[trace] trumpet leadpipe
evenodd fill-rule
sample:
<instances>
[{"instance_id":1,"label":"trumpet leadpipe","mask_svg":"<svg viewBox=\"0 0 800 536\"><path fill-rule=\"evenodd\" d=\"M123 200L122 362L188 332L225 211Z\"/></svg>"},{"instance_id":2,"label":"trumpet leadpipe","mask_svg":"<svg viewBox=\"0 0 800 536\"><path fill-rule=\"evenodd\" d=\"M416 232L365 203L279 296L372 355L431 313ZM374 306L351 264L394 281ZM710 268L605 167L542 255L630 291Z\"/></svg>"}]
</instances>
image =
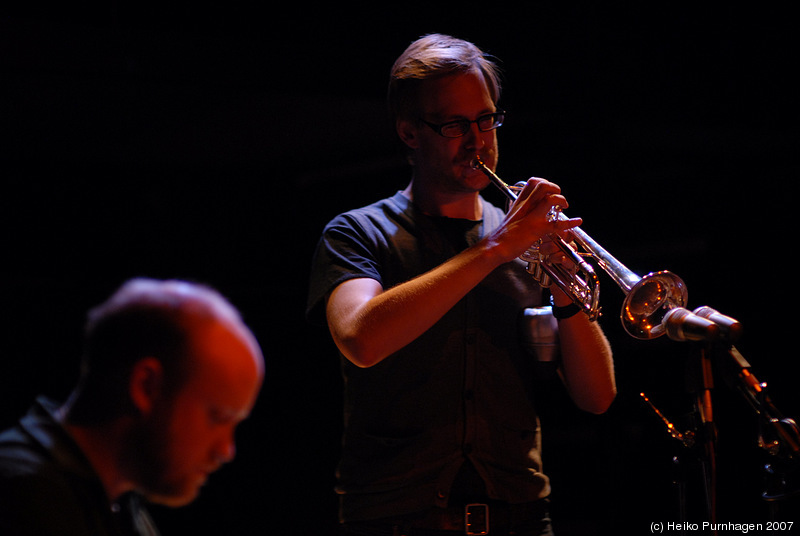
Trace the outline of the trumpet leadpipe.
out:
<instances>
[{"instance_id":1,"label":"trumpet leadpipe","mask_svg":"<svg viewBox=\"0 0 800 536\"><path fill-rule=\"evenodd\" d=\"M482 171L495 185L499 189L512 201L516 200L518 196L517 195L506 182L505 182L493 171L489 167L485 165L480 156L476 155L471 162L472 168Z\"/></svg>"}]
</instances>

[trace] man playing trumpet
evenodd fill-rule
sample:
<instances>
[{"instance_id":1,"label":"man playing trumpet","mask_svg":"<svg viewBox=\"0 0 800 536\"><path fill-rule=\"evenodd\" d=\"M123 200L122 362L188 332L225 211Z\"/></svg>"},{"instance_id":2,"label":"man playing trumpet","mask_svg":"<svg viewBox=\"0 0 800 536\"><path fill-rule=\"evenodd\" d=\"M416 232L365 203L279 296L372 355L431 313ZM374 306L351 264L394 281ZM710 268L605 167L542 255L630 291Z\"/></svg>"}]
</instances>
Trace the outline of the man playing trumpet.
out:
<instances>
[{"instance_id":1,"label":"man playing trumpet","mask_svg":"<svg viewBox=\"0 0 800 536\"><path fill-rule=\"evenodd\" d=\"M309 319L324 318L341 355L345 384L345 422L342 456L337 474L343 534L413 534L417 531L454 530L469 534L550 534L548 507L549 479L542 471L536 383L546 380L548 367L528 351L519 330L524 311L546 305L549 292L536 283L518 257L539 239L580 225L581 219L554 220L546 216L553 205L569 206L557 185L542 179L530 179L506 214L479 195L490 180L471 164L476 155L493 170L498 160L497 130L505 115L498 107L500 87L496 66L472 43L442 35L428 35L412 43L393 65L388 98L398 136L407 149L413 175L406 189L383 201L338 216L326 226L315 257L308 305ZM569 297L554 287L552 301L560 343L558 368L570 395L580 409L594 413L606 412L616 395L611 349L599 326L580 313Z\"/></svg>"}]
</instances>

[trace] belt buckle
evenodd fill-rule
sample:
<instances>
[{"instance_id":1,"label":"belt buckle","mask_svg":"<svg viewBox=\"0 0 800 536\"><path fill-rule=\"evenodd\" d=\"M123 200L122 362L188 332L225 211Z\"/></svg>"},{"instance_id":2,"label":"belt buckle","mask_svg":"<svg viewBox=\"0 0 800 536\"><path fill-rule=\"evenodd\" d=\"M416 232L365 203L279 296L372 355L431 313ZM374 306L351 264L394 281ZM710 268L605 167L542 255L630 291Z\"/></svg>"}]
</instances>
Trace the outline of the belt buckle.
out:
<instances>
[{"instance_id":1,"label":"belt buckle","mask_svg":"<svg viewBox=\"0 0 800 536\"><path fill-rule=\"evenodd\" d=\"M482 536L489 534L489 508L487 504L473 503L465 505L465 532L467 536Z\"/></svg>"}]
</instances>

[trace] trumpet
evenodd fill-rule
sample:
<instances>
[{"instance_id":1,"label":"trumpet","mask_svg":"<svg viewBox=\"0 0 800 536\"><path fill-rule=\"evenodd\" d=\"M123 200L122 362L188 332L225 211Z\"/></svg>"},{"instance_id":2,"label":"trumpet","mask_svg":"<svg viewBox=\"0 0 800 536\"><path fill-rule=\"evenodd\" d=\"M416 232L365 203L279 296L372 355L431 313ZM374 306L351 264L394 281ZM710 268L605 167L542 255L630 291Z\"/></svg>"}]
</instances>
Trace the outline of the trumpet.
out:
<instances>
[{"instance_id":1,"label":"trumpet","mask_svg":"<svg viewBox=\"0 0 800 536\"><path fill-rule=\"evenodd\" d=\"M548 236L558 247L568 262L557 261L539 251L538 242L519 257L527 263L527 271L545 288L554 283L571 298L592 321L597 320L602 312L599 302L600 283L599 278L592 265L584 259L592 259L622 290L625 296L620 315L621 324L631 336L638 339L650 339L658 337L666 333L664 318L671 309L684 307L689 296L683 279L668 271L651 272L641 278L622 264L580 228L576 227L569 230L575 241L584 251L579 251L555 233ZM518 197L514 190L519 188L510 186L485 165L477 154L471 163L473 168L482 171L513 203ZM567 219L558 206L553 206L547 218L552 221Z\"/></svg>"}]
</instances>

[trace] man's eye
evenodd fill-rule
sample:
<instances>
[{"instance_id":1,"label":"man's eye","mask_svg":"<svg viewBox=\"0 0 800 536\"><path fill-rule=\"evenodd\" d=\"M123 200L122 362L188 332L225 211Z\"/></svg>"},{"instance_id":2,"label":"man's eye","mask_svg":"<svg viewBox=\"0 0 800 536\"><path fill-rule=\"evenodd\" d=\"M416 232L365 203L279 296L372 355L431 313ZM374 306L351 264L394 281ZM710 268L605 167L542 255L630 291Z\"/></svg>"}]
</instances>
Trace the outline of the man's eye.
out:
<instances>
[{"instance_id":1,"label":"man's eye","mask_svg":"<svg viewBox=\"0 0 800 536\"><path fill-rule=\"evenodd\" d=\"M215 408L210 408L208 412L209 421L213 424L221 425L229 423L233 421L233 417L230 412L226 412L226 411Z\"/></svg>"},{"instance_id":2,"label":"man's eye","mask_svg":"<svg viewBox=\"0 0 800 536\"><path fill-rule=\"evenodd\" d=\"M465 121L454 121L447 123L443 124L441 128L443 134L448 135L463 135L468 128L469 123Z\"/></svg>"}]
</instances>

